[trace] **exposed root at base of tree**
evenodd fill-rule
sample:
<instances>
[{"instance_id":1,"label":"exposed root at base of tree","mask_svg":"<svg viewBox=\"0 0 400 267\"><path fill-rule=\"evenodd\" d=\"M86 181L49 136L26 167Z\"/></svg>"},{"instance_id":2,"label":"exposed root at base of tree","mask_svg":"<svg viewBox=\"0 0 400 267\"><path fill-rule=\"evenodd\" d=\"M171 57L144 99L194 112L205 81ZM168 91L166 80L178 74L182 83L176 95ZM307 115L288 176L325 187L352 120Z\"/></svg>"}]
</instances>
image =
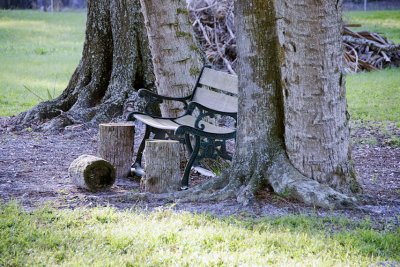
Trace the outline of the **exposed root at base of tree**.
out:
<instances>
[{"instance_id":1,"label":"exposed root at base of tree","mask_svg":"<svg viewBox=\"0 0 400 267\"><path fill-rule=\"evenodd\" d=\"M340 208L355 207L356 201L355 197L350 197L316 181L308 178L301 174L293 166L282 151L272 158L271 162L267 165L263 162L257 162L254 167L246 171L240 168L236 169L234 167L217 178L197 187L187 191L175 194L175 197L186 201L201 201L220 200L232 197L236 197L237 201L245 205L250 205L255 202L255 196L257 192L268 184L271 186L274 192L286 198L297 200L308 205L325 208Z\"/></svg>"},{"instance_id":2,"label":"exposed root at base of tree","mask_svg":"<svg viewBox=\"0 0 400 267\"><path fill-rule=\"evenodd\" d=\"M285 198L296 200L310 206L326 208L355 208L357 205L357 200L353 197L348 196L316 181L305 177L294 168L287 158L284 153L278 153L269 165L261 164L246 172L241 169L235 169L235 167L226 171L220 176L210 180L205 183L185 191L180 191L172 193L157 194L149 193L128 193L122 196L117 196L118 200L125 201L159 201L167 203L170 202L197 202L220 201L235 197L237 201L245 206L256 204L256 193L268 184L271 186L275 193ZM109 198L115 199L114 196ZM249 174L250 176L246 179Z\"/></svg>"},{"instance_id":3,"label":"exposed root at base of tree","mask_svg":"<svg viewBox=\"0 0 400 267\"><path fill-rule=\"evenodd\" d=\"M19 115L13 120L15 128L32 127L41 130L60 130L71 124L85 124L92 125L103 122L108 122L121 116L125 112L136 111L135 106L141 105L136 91L141 88L154 89L154 76L150 52L139 0L135 0L125 4L104 0L88 1L88 9L85 40L83 48L81 61L74 72L67 87L60 96L53 100L41 103L29 111Z\"/></svg>"},{"instance_id":4,"label":"exposed root at base of tree","mask_svg":"<svg viewBox=\"0 0 400 267\"><path fill-rule=\"evenodd\" d=\"M137 95L137 91L131 89L119 93L115 96L111 97L98 105L91 107L86 107L76 102L71 108L65 110L66 103L71 102L71 99L61 99L61 97L50 101L43 102L26 112L22 113L14 119L14 125L18 128L29 126L36 126L34 129L46 131L56 131L64 129L67 126L75 124L85 124L89 126L93 126L98 123L111 121L113 119L117 119L125 114L135 110L139 110L143 109L144 103Z\"/></svg>"},{"instance_id":5,"label":"exposed root at base of tree","mask_svg":"<svg viewBox=\"0 0 400 267\"><path fill-rule=\"evenodd\" d=\"M326 208L339 208L354 207L356 204L356 200L354 197L350 197L335 190L328 186L308 178L304 176L295 169L284 154L280 153L275 157L272 165L268 168L267 175L268 182L276 193L287 197L292 198L309 205Z\"/></svg>"}]
</instances>

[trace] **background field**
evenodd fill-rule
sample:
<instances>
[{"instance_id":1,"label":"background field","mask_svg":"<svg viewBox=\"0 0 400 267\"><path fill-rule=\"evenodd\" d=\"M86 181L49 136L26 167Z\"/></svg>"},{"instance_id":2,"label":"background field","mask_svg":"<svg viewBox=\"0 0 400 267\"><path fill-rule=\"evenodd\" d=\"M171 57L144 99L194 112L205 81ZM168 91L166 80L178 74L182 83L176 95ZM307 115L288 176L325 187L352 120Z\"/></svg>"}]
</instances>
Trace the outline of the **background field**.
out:
<instances>
[{"instance_id":1,"label":"background field","mask_svg":"<svg viewBox=\"0 0 400 267\"><path fill-rule=\"evenodd\" d=\"M0 116L11 116L28 109L41 101L59 95L66 86L80 59L84 39L85 19L85 13L46 13L35 11L0 11ZM391 69L377 72L348 75L347 80L347 86L349 109L353 120L386 121L392 121L400 125L400 77L398 69ZM400 11L376 11L372 12L345 12L345 21L349 23L359 23L364 26L357 30L366 29L382 33L397 43L400 43Z\"/></svg>"},{"instance_id":2,"label":"background field","mask_svg":"<svg viewBox=\"0 0 400 267\"><path fill-rule=\"evenodd\" d=\"M47 13L36 11L16 11L0 10L0 116L6 116L13 115L26 110L38 103L43 99L47 100L51 97L59 95L66 86L72 74L79 62L83 45L86 13Z\"/></svg>"},{"instance_id":3,"label":"background field","mask_svg":"<svg viewBox=\"0 0 400 267\"><path fill-rule=\"evenodd\" d=\"M375 32L383 34L392 41L396 43L400 43L400 10L393 10L389 11L370 11L366 12L360 11L345 12L344 17L344 21L347 23L361 24L363 26L359 28L353 28L359 31L366 30Z\"/></svg>"}]
</instances>

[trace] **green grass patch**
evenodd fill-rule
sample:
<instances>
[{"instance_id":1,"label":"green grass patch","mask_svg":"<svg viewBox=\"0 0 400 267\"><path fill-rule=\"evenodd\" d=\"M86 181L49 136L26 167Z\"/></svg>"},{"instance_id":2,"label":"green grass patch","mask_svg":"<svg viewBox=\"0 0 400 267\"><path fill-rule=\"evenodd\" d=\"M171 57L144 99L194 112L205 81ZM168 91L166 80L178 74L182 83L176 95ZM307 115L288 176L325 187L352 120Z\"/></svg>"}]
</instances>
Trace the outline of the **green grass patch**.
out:
<instances>
[{"instance_id":1,"label":"green grass patch","mask_svg":"<svg viewBox=\"0 0 400 267\"><path fill-rule=\"evenodd\" d=\"M349 109L352 120L373 121L391 121L396 123L400 127L400 69L387 69L385 70L366 73L352 74L347 77L347 94ZM362 25L362 27L352 28L356 31L366 30L380 33L396 43L400 43L400 10L394 10L390 11L373 11L365 12L361 11L353 12L346 12L343 19L348 23L357 23Z\"/></svg>"},{"instance_id":2,"label":"green grass patch","mask_svg":"<svg viewBox=\"0 0 400 267\"><path fill-rule=\"evenodd\" d=\"M348 75L346 84L347 90L347 95L349 110L352 120L377 121L391 121L400 124L400 69L386 69L380 71L368 72Z\"/></svg>"},{"instance_id":3,"label":"green grass patch","mask_svg":"<svg viewBox=\"0 0 400 267\"><path fill-rule=\"evenodd\" d=\"M0 116L14 115L30 108L38 103L43 99L47 100L60 94L67 85L70 78L79 61L82 51L84 36L86 14L82 12L47 13L36 11L20 11L0 10Z\"/></svg>"},{"instance_id":4,"label":"green grass patch","mask_svg":"<svg viewBox=\"0 0 400 267\"><path fill-rule=\"evenodd\" d=\"M375 32L382 34L397 44L400 43L400 10L391 10L389 11L374 11L362 12L364 11L346 12L344 14L344 21L347 23L361 24L362 27L351 28L356 31L360 31L365 30Z\"/></svg>"},{"instance_id":5,"label":"green grass patch","mask_svg":"<svg viewBox=\"0 0 400 267\"><path fill-rule=\"evenodd\" d=\"M82 266L268 266L367 266L373 263L385 261L400 262L400 230L384 231L374 230L368 222L356 224L345 219L320 219L310 216L287 216L275 219L267 218L259 220L240 220L232 218L220 219L205 215L195 215L187 213L177 213L170 210L156 211L151 213L135 211L120 211L110 208L101 208L68 210L40 209L30 213L23 211L15 204L0 205L0 266L53 266L57 265Z\"/></svg>"}]
</instances>

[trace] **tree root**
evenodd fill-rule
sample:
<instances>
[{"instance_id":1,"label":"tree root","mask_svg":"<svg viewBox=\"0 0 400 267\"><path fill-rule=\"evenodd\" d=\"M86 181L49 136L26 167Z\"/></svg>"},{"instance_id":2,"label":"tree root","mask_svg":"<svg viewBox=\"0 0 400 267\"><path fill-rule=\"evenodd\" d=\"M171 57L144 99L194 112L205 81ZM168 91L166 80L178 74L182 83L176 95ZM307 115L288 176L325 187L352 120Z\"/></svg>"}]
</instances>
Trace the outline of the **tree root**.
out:
<instances>
[{"instance_id":1,"label":"tree root","mask_svg":"<svg viewBox=\"0 0 400 267\"><path fill-rule=\"evenodd\" d=\"M94 126L99 123L104 122L108 122L124 115L127 112L135 110L142 110L144 103L137 95L137 91L131 88L117 94L93 107L86 107L80 103L75 102L75 104L71 98L64 99L60 97L50 101L43 102L26 112L20 114L15 118L13 120L14 125L19 128L27 126L34 126L36 130L49 131L58 131L62 130L67 126L75 124L86 124L89 126ZM74 104L67 105L66 102L73 102Z\"/></svg>"},{"instance_id":2,"label":"tree root","mask_svg":"<svg viewBox=\"0 0 400 267\"><path fill-rule=\"evenodd\" d=\"M256 199L255 194L268 184L273 188L274 192L285 198L297 200L311 206L326 208L351 208L356 206L356 198L350 197L316 181L303 176L297 169L295 169L283 151L274 155L269 165L257 160L258 157L254 157L255 162L251 162L244 168L234 168L242 165L235 165L229 170L225 170L221 176L214 178L203 184L192 188L188 190L162 194L144 193L127 193L123 195L113 196L108 197L107 200L128 201L143 201L169 203L221 201L224 200L234 198L240 203L245 206L256 204ZM249 169L248 166L254 166Z\"/></svg>"},{"instance_id":3,"label":"tree root","mask_svg":"<svg viewBox=\"0 0 400 267\"><path fill-rule=\"evenodd\" d=\"M345 208L354 207L356 204L356 199L345 195L339 192L334 190L330 187L308 178L304 176L296 169L292 165L284 153L279 153L274 159L271 166L268 168L267 173L268 182L272 187L275 193L279 194L285 197L292 198L302 202L308 205L325 208Z\"/></svg>"},{"instance_id":4,"label":"tree root","mask_svg":"<svg viewBox=\"0 0 400 267\"><path fill-rule=\"evenodd\" d=\"M297 200L311 206L326 208L348 208L356 206L356 199L345 195L333 189L314 180L308 178L299 173L291 164L284 153L280 153L273 158L272 164L268 166L259 164L251 170L252 175L247 179L246 183L240 182L245 177L243 169L237 170L232 169L224 172L221 176L215 178L203 184L188 190L162 194L146 193L134 193L130 192L123 195L113 196L107 197L107 200L128 201L147 201L167 203L174 202L197 202L220 201L235 197L238 202L245 206L251 205L255 204L255 193L264 186L266 182L271 185L275 193L283 197Z\"/></svg>"},{"instance_id":5,"label":"tree root","mask_svg":"<svg viewBox=\"0 0 400 267\"><path fill-rule=\"evenodd\" d=\"M180 201L218 201L236 196L237 201L245 206L252 205L255 201L255 193L269 183L274 191L274 192L286 198L297 200L311 206L326 208L347 208L356 206L356 199L336 191L330 187L308 178L295 169L283 151L274 156L268 165L264 162L258 161L254 164L249 164L253 168L248 168L246 172L242 165L235 170L235 163L233 168L222 175L204 184L189 190L175 193L174 198Z\"/></svg>"}]
</instances>

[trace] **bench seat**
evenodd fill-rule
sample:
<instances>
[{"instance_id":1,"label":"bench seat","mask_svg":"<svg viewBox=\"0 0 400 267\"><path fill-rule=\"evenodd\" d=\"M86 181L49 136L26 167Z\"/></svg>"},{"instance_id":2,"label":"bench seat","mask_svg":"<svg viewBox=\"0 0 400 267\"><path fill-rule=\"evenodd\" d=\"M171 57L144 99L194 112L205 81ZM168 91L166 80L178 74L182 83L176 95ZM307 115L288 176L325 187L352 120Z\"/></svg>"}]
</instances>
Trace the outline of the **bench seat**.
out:
<instances>
[{"instance_id":1,"label":"bench seat","mask_svg":"<svg viewBox=\"0 0 400 267\"><path fill-rule=\"evenodd\" d=\"M145 146L145 141L154 133L154 139L173 139L178 140L185 144L190 155L182 180L182 189L188 188L189 174L192 166L203 158L211 158L219 156L228 159L232 158L226 149L226 140L235 138L236 130L235 126L231 127L224 125L220 125L216 123L221 116L229 117L235 121L230 125L236 125L238 102L238 81L237 76L211 69L209 66L205 66L201 71L191 95L178 98L159 95L146 89L139 90L139 97L143 97L147 100L145 112L133 112L128 115L128 120L135 121L140 121L146 125L144 136L138 150L135 163L131 166L137 176L145 175L141 166L142 156ZM176 118L165 118L150 113L155 104L159 104L166 100L169 101L179 101L184 107L184 114Z\"/></svg>"},{"instance_id":2,"label":"bench seat","mask_svg":"<svg viewBox=\"0 0 400 267\"><path fill-rule=\"evenodd\" d=\"M196 130L195 124L197 118L191 115L185 115L181 117L175 119L161 118L155 118L149 115L141 114L134 114L135 119L139 120L145 124L158 129L176 131L179 126L189 126ZM231 134L235 132L235 129L224 127L220 127L204 121L199 122L206 127L202 131L212 134Z\"/></svg>"}]
</instances>

